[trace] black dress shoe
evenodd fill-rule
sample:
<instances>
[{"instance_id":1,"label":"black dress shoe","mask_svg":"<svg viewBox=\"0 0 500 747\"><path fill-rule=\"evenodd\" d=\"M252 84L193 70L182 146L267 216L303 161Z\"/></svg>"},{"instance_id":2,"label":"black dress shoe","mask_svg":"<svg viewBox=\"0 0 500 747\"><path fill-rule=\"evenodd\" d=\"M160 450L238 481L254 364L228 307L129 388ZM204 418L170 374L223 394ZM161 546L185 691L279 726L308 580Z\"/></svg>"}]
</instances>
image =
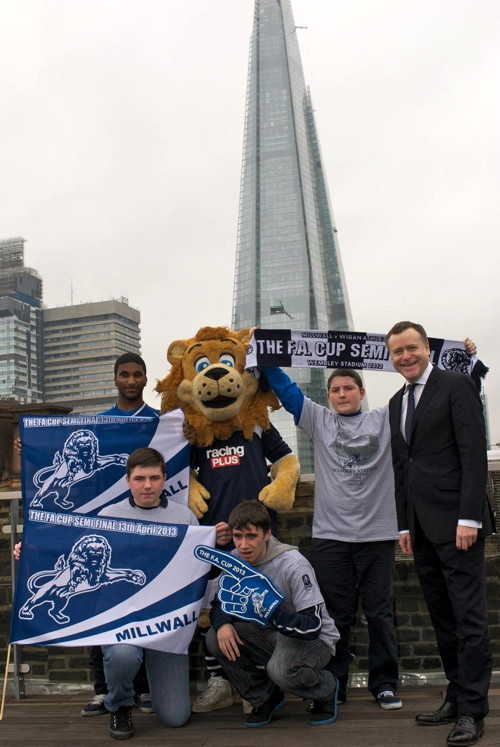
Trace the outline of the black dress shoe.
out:
<instances>
[{"instance_id":1,"label":"black dress shoe","mask_svg":"<svg viewBox=\"0 0 500 747\"><path fill-rule=\"evenodd\" d=\"M458 716L458 712L456 704L446 701L436 710L429 712L424 712L417 715L416 718L417 723L421 725L441 725L454 722Z\"/></svg>"},{"instance_id":2,"label":"black dress shoe","mask_svg":"<svg viewBox=\"0 0 500 747\"><path fill-rule=\"evenodd\" d=\"M447 745L457 745L460 747L466 747L477 743L484 733L484 723L483 719L477 718L471 715L464 714L460 714L456 720L455 724L447 739Z\"/></svg>"}]
</instances>

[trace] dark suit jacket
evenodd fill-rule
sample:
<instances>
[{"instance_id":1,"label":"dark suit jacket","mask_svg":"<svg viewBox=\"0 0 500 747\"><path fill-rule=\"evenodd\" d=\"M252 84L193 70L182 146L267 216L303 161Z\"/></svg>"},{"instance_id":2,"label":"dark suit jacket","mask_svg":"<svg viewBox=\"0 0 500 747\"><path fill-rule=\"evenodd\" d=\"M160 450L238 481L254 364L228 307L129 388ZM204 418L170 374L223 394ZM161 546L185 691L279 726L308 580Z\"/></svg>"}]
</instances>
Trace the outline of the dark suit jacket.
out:
<instances>
[{"instance_id":1,"label":"dark suit jacket","mask_svg":"<svg viewBox=\"0 0 500 747\"><path fill-rule=\"evenodd\" d=\"M491 511L486 494L487 476L487 460L484 418L480 399L475 386L469 376L433 368L416 407L410 444L406 444L400 429L402 399L405 387L390 399L389 408L393 462L394 467L398 524L400 530L409 529L413 540L415 533L415 515L427 538L435 543L455 541L458 519L470 519L483 522L478 536L492 534Z\"/></svg>"}]
</instances>

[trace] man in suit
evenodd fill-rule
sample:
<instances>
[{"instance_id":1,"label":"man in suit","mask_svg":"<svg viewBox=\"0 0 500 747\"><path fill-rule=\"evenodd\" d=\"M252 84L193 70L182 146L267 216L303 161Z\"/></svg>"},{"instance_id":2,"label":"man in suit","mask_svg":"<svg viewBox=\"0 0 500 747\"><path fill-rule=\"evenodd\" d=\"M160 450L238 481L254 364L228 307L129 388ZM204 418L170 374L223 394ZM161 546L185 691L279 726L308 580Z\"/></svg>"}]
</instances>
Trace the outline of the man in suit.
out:
<instances>
[{"instance_id":1,"label":"man in suit","mask_svg":"<svg viewBox=\"0 0 500 747\"><path fill-rule=\"evenodd\" d=\"M487 696L492 666L488 635L485 590L484 538L493 530L486 494L487 464L484 417L477 389L469 377L455 372L443 371L432 366L427 336L422 326L411 322L398 322L387 334L386 343L395 369L405 377L407 384L390 400L389 411L400 546L404 554L414 554L415 566L433 625L445 672L449 681L445 701L436 711L418 714L415 718L420 725L455 723L447 739L449 745L473 745L484 733L484 718L488 712Z\"/></svg>"}]
</instances>

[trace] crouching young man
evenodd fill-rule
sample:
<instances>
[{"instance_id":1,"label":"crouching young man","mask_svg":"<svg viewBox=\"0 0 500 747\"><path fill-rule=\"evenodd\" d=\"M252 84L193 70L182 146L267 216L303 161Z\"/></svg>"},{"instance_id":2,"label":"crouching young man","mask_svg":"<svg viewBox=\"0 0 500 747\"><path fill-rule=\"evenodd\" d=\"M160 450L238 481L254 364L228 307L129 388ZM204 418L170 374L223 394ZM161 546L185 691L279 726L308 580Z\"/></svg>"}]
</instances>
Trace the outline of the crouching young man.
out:
<instances>
[{"instance_id":1,"label":"crouching young man","mask_svg":"<svg viewBox=\"0 0 500 747\"><path fill-rule=\"evenodd\" d=\"M207 635L208 650L218 659L235 689L254 707L244 723L248 728L268 725L273 716L286 702L284 690L289 690L296 695L313 701L310 717L311 725L331 724L336 719L338 682L330 670L339 634L332 619L328 614L311 565L296 547L279 542L271 534L269 512L259 501L244 501L230 513L228 520L235 548L231 553L259 571L252 577L230 579L230 572L222 575L219 581L219 597L213 604L211 615L212 626ZM257 590L255 581L263 578L264 573L264 586ZM273 603L269 604L274 592L278 592ZM271 581L270 590L265 587L267 581Z\"/></svg>"}]
</instances>

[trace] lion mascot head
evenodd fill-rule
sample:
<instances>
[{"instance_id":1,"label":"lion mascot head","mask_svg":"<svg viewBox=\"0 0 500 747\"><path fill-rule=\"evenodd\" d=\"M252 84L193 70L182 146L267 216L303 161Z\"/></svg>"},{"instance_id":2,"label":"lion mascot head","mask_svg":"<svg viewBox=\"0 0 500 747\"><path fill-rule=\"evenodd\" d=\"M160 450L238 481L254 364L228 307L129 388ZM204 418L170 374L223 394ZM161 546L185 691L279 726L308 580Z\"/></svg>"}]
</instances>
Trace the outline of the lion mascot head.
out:
<instances>
[{"instance_id":1,"label":"lion mascot head","mask_svg":"<svg viewBox=\"0 0 500 747\"><path fill-rule=\"evenodd\" d=\"M246 438L250 439L256 425L266 430L270 427L269 409L274 410L280 407L279 401L267 385L245 370L246 351L249 340L249 329L233 331L226 327L202 327L193 338L171 342L167 352L167 359L171 365L171 372L157 384L156 389L161 395L161 412L182 408L188 422L196 431L196 445L208 446L216 439L226 440L235 430L241 430Z\"/></svg>"}]
</instances>

